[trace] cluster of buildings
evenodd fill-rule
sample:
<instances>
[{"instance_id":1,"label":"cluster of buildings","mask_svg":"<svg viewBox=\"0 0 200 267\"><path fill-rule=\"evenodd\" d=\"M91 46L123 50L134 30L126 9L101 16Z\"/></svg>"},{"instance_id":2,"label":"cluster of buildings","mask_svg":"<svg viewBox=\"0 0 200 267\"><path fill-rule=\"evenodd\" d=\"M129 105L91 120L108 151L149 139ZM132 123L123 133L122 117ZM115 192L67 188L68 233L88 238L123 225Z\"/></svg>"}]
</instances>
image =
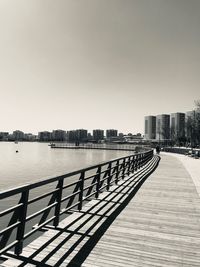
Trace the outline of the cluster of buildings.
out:
<instances>
[{"instance_id":1,"label":"cluster of buildings","mask_svg":"<svg viewBox=\"0 0 200 267\"><path fill-rule=\"evenodd\" d=\"M189 136L189 134L187 126L187 122L194 119L197 112L198 111L189 111L185 113L183 113L179 112L170 114L163 114L155 116L145 116L145 129L144 138L147 140L155 140L159 141L166 140L186 140Z\"/></svg>"},{"instance_id":2,"label":"cluster of buildings","mask_svg":"<svg viewBox=\"0 0 200 267\"><path fill-rule=\"evenodd\" d=\"M14 133L4 132L0 132L0 141L36 141L37 139L37 135L35 135L31 133L24 133L24 132L19 130L15 130L15 131L12 132Z\"/></svg>"},{"instance_id":3,"label":"cluster of buildings","mask_svg":"<svg viewBox=\"0 0 200 267\"><path fill-rule=\"evenodd\" d=\"M134 135L130 133L127 135L123 135L125 134L121 133L118 134L118 130L114 129L108 129L105 131L101 129L94 129L91 134L88 130L84 129L78 129L76 130L72 130L68 131L58 130L51 132L43 131L45 132L39 132L38 136L38 140L41 141L55 141L80 142L93 142L110 141L114 141L125 142L130 140L131 139L142 139L142 135L140 133L135 135Z\"/></svg>"},{"instance_id":4,"label":"cluster of buildings","mask_svg":"<svg viewBox=\"0 0 200 267\"><path fill-rule=\"evenodd\" d=\"M78 142L97 141L104 140L104 130L98 129L93 130L93 134L89 133L88 130L84 129L77 129L75 130L66 131L62 130L55 130L51 132L46 131L40 132L38 134L38 140L41 141L64 141L73 142L80 141ZM114 138L118 136L118 131L113 129L109 129L111 130L106 130L106 138Z\"/></svg>"},{"instance_id":5,"label":"cluster of buildings","mask_svg":"<svg viewBox=\"0 0 200 267\"><path fill-rule=\"evenodd\" d=\"M39 135L34 135L30 133L25 133L19 130L13 131L13 133L11 134L7 132L0 132L0 141L29 141L52 142L56 142L54 141L61 142L65 141L70 142L91 142L112 141L127 142L133 140L141 140L143 136L139 133L135 135L134 135L130 133L127 135L123 135L125 134L121 133L118 134L118 130L114 129L108 129L105 131L101 129L94 129L91 134L88 130L84 129L79 129L67 131L59 129L57 130L53 130L52 132L48 131L42 131L37 134Z\"/></svg>"}]
</instances>

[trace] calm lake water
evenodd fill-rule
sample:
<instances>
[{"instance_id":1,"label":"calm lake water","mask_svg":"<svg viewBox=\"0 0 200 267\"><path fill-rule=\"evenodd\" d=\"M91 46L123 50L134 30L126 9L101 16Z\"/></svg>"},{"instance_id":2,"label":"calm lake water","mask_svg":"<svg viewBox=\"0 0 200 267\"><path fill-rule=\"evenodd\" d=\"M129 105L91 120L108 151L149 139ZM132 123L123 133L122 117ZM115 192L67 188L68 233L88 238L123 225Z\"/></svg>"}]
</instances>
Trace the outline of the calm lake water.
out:
<instances>
[{"instance_id":1,"label":"calm lake water","mask_svg":"<svg viewBox=\"0 0 200 267\"><path fill-rule=\"evenodd\" d=\"M134 152L123 151L101 150L95 150L51 149L47 143L27 142L20 142L16 144L12 142L0 142L0 191L11 188L28 183L40 180L45 178L52 177L67 173L73 170L77 170L81 168L115 158L125 156ZM17 149L19 152L15 153Z\"/></svg>"},{"instance_id":2,"label":"calm lake water","mask_svg":"<svg viewBox=\"0 0 200 267\"><path fill-rule=\"evenodd\" d=\"M20 142L17 144L9 142L0 142L0 191L16 187L24 184L31 183L51 177L54 177L63 174L105 161L116 158L122 157L133 153L134 152L109 150L69 149L51 149L48 143L38 143ZM0 201L0 212L18 204L21 195L18 194ZM29 198L33 198L42 195L46 192L50 191L56 187L57 182L55 182L38 188L31 190ZM47 206L51 196L41 200L28 206L27 215L30 215ZM11 219L12 213L0 218L0 231L6 227ZM26 233L32 230L32 227L38 223L41 216L37 217L26 223ZM25 245L41 234L39 231L25 241ZM15 240L16 233L16 229L14 229L10 238L8 244ZM66 202L63 202L61 208L66 208ZM47 218L53 216L53 209ZM65 196L71 193L65 190ZM15 153L17 149L19 152ZM74 179L73 177L68 179ZM63 216L67 216L65 213Z\"/></svg>"}]
</instances>

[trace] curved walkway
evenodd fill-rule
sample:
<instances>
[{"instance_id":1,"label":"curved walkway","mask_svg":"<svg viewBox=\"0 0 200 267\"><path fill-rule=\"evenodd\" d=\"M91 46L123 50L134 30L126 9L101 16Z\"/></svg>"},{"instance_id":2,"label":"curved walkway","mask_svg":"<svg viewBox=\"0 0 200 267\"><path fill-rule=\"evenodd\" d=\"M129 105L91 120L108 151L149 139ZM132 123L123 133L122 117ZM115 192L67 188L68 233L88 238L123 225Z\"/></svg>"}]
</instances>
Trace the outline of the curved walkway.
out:
<instances>
[{"instance_id":1,"label":"curved walkway","mask_svg":"<svg viewBox=\"0 0 200 267\"><path fill-rule=\"evenodd\" d=\"M42 266L60 266L115 267L126 266L135 267L154 267L158 266L167 267L179 266L184 267L200 267L200 199L192 179L188 172L179 159L170 155L162 154L160 163L156 170L148 177L149 172L142 175L143 170L137 173L133 177L121 182L118 186L114 186L112 192L103 192L98 200L93 200L86 205L82 213L76 212L59 224L60 228L56 230L48 230L41 238L39 242L37 240L28 246L19 260L10 259L0 266L8 267L13 266L25 267ZM156 157L151 164L156 165ZM43 245L45 240L46 246Z\"/></svg>"},{"instance_id":2,"label":"curved walkway","mask_svg":"<svg viewBox=\"0 0 200 267\"><path fill-rule=\"evenodd\" d=\"M193 158L188 156L183 155L174 153L162 153L165 155L170 155L179 159L182 163L186 169L189 173L192 178L193 181L199 195L200 197L200 158L198 159Z\"/></svg>"},{"instance_id":3,"label":"curved walkway","mask_svg":"<svg viewBox=\"0 0 200 267\"><path fill-rule=\"evenodd\" d=\"M161 160L159 166L156 170L143 185L141 189L131 201L123 212L116 219L97 245L85 262L85 266L138 266L153 267L158 266L167 267L180 266L189 267L200 266L200 200L191 177L179 159L166 154L161 156Z\"/></svg>"}]
</instances>

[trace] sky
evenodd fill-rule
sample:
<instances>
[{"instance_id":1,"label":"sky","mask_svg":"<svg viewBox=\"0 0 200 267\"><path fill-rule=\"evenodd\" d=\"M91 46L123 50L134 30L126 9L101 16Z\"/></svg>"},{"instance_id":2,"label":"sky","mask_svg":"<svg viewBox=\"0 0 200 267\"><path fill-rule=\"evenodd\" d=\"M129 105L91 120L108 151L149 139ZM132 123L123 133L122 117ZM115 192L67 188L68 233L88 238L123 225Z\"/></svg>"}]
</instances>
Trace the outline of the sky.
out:
<instances>
[{"instance_id":1,"label":"sky","mask_svg":"<svg viewBox=\"0 0 200 267\"><path fill-rule=\"evenodd\" d=\"M12 131L17 129L27 132L36 133L43 130L63 129L67 130L81 128L90 129L108 129L113 128L125 133L144 133L144 116L157 114L189 111L194 108L194 100L200 99L200 0L55 0L0 0L0 131Z\"/></svg>"}]
</instances>

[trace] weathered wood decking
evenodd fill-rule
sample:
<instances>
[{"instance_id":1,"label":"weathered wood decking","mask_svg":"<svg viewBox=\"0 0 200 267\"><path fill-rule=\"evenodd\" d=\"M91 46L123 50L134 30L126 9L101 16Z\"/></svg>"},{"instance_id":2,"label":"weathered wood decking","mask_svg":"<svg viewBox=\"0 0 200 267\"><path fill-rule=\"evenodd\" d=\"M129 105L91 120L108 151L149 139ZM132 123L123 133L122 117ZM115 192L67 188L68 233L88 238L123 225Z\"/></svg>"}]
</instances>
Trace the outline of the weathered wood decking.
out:
<instances>
[{"instance_id":1,"label":"weathered wood decking","mask_svg":"<svg viewBox=\"0 0 200 267\"><path fill-rule=\"evenodd\" d=\"M174 157L163 155L158 168L147 178L147 173L152 170L152 165L146 171L141 170L131 178L120 182L118 186L113 186L111 191L100 194L99 200L92 200L86 205L81 213L76 212L60 223L58 230L50 229L39 238L26 247L22 255L17 259L10 259L0 266L11 267L54 266L86 266L90 267L95 266L130 266L145 267L166 266L170 267L177 266L200 266L200 199L192 180L188 173L179 160ZM156 165L156 158L154 158L151 164Z\"/></svg>"}]
</instances>

